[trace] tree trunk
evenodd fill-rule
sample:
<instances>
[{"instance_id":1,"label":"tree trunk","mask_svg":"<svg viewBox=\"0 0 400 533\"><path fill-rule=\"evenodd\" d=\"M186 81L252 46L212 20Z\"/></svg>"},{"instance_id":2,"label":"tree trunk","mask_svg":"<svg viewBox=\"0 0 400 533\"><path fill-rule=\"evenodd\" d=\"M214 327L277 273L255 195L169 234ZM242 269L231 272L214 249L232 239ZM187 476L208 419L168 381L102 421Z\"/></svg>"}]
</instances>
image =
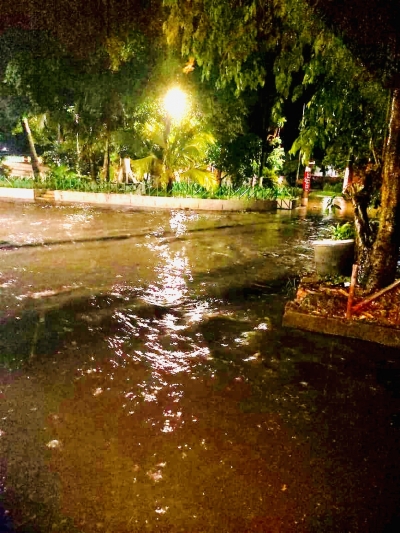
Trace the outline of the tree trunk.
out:
<instances>
[{"instance_id":1,"label":"tree trunk","mask_svg":"<svg viewBox=\"0 0 400 533\"><path fill-rule=\"evenodd\" d=\"M25 116L21 121L24 130L27 137L28 142L30 151L32 168L35 180L39 180L41 178L40 165L38 157L36 151L32 134L30 128L28 120Z\"/></svg>"},{"instance_id":2,"label":"tree trunk","mask_svg":"<svg viewBox=\"0 0 400 533\"><path fill-rule=\"evenodd\" d=\"M118 171L117 180L118 183L130 183L128 182L138 183L133 173L131 166L131 161L130 157L124 157L120 158L120 162Z\"/></svg>"},{"instance_id":3,"label":"tree trunk","mask_svg":"<svg viewBox=\"0 0 400 533\"><path fill-rule=\"evenodd\" d=\"M107 134L105 145L104 158L103 162L102 175L102 179L106 181L110 181L110 156L109 139Z\"/></svg>"},{"instance_id":4,"label":"tree trunk","mask_svg":"<svg viewBox=\"0 0 400 533\"><path fill-rule=\"evenodd\" d=\"M79 134L77 131L76 136L76 172L79 177L81 173L80 170L80 149Z\"/></svg>"},{"instance_id":5,"label":"tree trunk","mask_svg":"<svg viewBox=\"0 0 400 533\"><path fill-rule=\"evenodd\" d=\"M167 178L166 188L167 192L171 192L173 188L173 184L175 180L174 181L174 176L171 171L170 173L169 171Z\"/></svg>"},{"instance_id":6,"label":"tree trunk","mask_svg":"<svg viewBox=\"0 0 400 533\"><path fill-rule=\"evenodd\" d=\"M347 188L352 186L354 175L354 158L352 149L350 149L348 161L348 164L345 170L345 173L343 185L343 193L345 193Z\"/></svg>"},{"instance_id":7,"label":"tree trunk","mask_svg":"<svg viewBox=\"0 0 400 533\"><path fill-rule=\"evenodd\" d=\"M136 181L133 174L131 166L131 162L130 157L123 157L121 162L120 175L117 180L120 181L124 183L127 183Z\"/></svg>"},{"instance_id":8,"label":"tree trunk","mask_svg":"<svg viewBox=\"0 0 400 533\"><path fill-rule=\"evenodd\" d=\"M221 169L217 169L216 182L217 180L217 189L219 189L221 188L222 180L222 171Z\"/></svg>"},{"instance_id":9,"label":"tree trunk","mask_svg":"<svg viewBox=\"0 0 400 533\"><path fill-rule=\"evenodd\" d=\"M62 128L60 123L58 123L57 126L57 142L58 144L62 144L63 142L64 141Z\"/></svg>"},{"instance_id":10,"label":"tree trunk","mask_svg":"<svg viewBox=\"0 0 400 533\"><path fill-rule=\"evenodd\" d=\"M259 164L259 171L258 173L259 177L262 177L263 167L264 169L266 159L267 147L267 140L262 139L262 149Z\"/></svg>"},{"instance_id":11,"label":"tree trunk","mask_svg":"<svg viewBox=\"0 0 400 533\"><path fill-rule=\"evenodd\" d=\"M382 186L381 193L381 204L378 233L372 249L371 268L367 283L367 289L372 291L390 284L395 279L400 243L400 88L393 89L390 115L389 134L385 151L385 158L383 164Z\"/></svg>"},{"instance_id":12,"label":"tree trunk","mask_svg":"<svg viewBox=\"0 0 400 533\"><path fill-rule=\"evenodd\" d=\"M97 177L97 172L95 160L95 156L92 152L89 157L90 171L91 180L95 182Z\"/></svg>"},{"instance_id":13,"label":"tree trunk","mask_svg":"<svg viewBox=\"0 0 400 533\"><path fill-rule=\"evenodd\" d=\"M368 276L371 270L371 255L373 240L373 236L367 209L370 201L370 195L363 190L358 193L353 188L353 192L350 194L354 209L355 227L355 232L356 256L355 261L359 264L358 275L358 281L363 286L366 284Z\"/></svg>"}]
</instances>

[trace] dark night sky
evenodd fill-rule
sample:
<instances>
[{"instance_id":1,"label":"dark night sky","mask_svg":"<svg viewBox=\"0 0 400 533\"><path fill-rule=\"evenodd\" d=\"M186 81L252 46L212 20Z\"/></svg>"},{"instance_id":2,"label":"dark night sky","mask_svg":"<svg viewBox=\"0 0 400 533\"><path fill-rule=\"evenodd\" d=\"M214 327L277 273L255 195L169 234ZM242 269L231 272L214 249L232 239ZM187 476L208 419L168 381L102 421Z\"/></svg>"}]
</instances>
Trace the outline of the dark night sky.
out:
<instances>
[{"instance_id":1,"label":"dark night sky","mask_svg":"<svg viewBox=\"0 0 400 533\"><path fill-rule=\"evenodd\" d=\"M73 53L80 55L90 54L103 40L116 31L123 31L133 27L140 27L144 33L161 32L162 21L160 15L161 0L26 0L20 1L0 0L0 31L10 27L17 27L25 29L37 29L50 31Z\"/></svg>"},{"instance_id":2,"label":"dark night sky","mask_svg":"<svg viewBox=\"0 0 400 533\"><path fill-rule=\"evenodd\" d=\"M391 85L400 83L399 75L400 65L400 0L306 0L316 8L331 28L342 34L346 43L351 49L355 55L359 57L370 71L382 77L387 77L386 82Z\"/></svg>"}]
</instances>

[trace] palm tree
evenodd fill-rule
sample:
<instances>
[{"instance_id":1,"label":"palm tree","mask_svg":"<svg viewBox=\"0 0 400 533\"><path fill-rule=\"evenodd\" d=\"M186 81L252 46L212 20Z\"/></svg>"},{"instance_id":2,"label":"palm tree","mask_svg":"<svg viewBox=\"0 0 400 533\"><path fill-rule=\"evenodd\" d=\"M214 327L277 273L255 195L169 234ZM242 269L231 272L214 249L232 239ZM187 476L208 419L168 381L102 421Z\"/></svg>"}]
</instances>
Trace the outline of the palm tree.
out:
<instances>
[{"instance_id":1,"label":"palm tree","mask_svg":"<svg viewBox=\"0 0 400 533\"><path fill-rule=\"evenodd\" d=\"M146 174L154 178L156 183L170 190L174 181L194 181L208 188L214 188L217 183L216 176L206 168L206 155L209 148L215 141L213 136L208 132L200 130L198 122L193 119L187 119L178 125L155 119L151 119L144 126L142 134L149 144L150 154L146 157L132 161L132 167L141 180Z\"/></svg>"}]
</instances>

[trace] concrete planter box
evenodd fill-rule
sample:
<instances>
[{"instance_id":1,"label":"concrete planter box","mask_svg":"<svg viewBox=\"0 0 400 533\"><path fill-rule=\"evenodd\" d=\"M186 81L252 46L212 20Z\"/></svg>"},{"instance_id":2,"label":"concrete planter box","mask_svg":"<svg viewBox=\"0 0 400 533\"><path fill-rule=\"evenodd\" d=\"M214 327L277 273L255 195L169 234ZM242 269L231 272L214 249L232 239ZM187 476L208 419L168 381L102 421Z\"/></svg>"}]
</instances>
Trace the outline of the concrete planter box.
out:
<instances>
[{"instance_id":1,"label":"concrete planter box","mask_svg":"<svg viewBox=\"0 0 400 533\"><path fill-rule=\"evenodd\" d=\"M214 211L275 211L278 203L274 200L230 200L210 199L188 198L153 196L130 194L98 193L88 193L76 191L54 191L54 197L56 202L63 203L83 203L114 206L118 205L141 209L141 208L177 209L184 209Z\"/></svg>"},{"instance_id":2,"label":"concrete planter box","mask_svg":"<svg viewBox=\"0 0 400 533\"><path fill-rule=\"evenodd\" d=\"M230 200L210 199L149 196L129 193L125 194L111 193L98 193L63 190L58 190L52 191L17 188L0 188L0 198L20 199L23 200L45 199L46 194L51 192L52 198L52 202L70 204L79 203L114 207L115 206L125 206L135 209L180 209L212 211L250 211L267 212L276 211L277 207L277 200L246 200L234 199Z\"/></svg>"},{"instance_id":3,"label":"concrete planter box","mask_svg":"<svg viewBox=\"0 0 400 533\"><path fill-rule=\"evenodd\" d=\"M355 246L354 239L340 240L324 239L326 240L314 241L312 244L314 249L315 263L317 273L322 276L328 276L343 275L347 276L351 274L352 266L354 259L354 254Z\"/></svg>"},{"instance_id":4,"label":"concrete planter box","mask_svg":"<svg viewBox=\"0 0 400 533\"><path fill-rule=\"evenodd\" d=\"M27 200L34 201L34 189L12 188L0 187L0 198L6 199Z\"/></svg>"},{"instance_id":5,"label":"concrete planter box","mask_svg":"<svg viewBox=\"0 0 400 533\"><path fill-rule=\"evenodd\" d=\"M290 210L295 209L298 205L298 200L296 199L277 199L277 208L279 209Z\"/></svg>"},{"instance_id":6,"label":"concrete planter box","mask_svg":"<svg viewBox=\"0 0 400 533\"><path fill-rule=\"evenodd\" d=\"M283 318L282 326L324 334L359 339L384 345L393 347L400 348L400 329L358 321L318 316L299 312L294 310L287 306Z\"/></svg>"}]
</instances>

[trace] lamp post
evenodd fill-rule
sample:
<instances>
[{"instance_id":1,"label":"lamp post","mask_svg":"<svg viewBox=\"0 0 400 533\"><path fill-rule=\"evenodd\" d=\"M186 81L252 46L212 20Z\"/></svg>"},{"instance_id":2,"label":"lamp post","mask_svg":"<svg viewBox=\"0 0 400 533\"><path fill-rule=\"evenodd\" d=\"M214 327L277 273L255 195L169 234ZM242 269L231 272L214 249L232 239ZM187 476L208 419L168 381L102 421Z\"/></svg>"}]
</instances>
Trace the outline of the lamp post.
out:
<instances>
[{"instance_id":1,"label":"lamp post","mask_svg":"<svg viewBox=\"0 0 400 533\"><path fill-rule=\"evenodd\" d=\"M187 97L185 93L180 89L178 87L174 87L169 90L165 96L164 101L164 107L166 111L166 125L164 133L164 140L167 144L172 121L179 122L183 117L186 112L187 108Z\"/></svg>"},{"instance_id":2,"label":"lamp post","mask_svg":"<svg viewBox=\"0 0 400 533\"><path fill-rule=\"evenodd\" d=\"M187 97L185 93L180 89L178 87L174 87L169 90L166 95L164 99L164 106L170 118L179 121L183 118L187 108Z\"/></svg>"},{"instance_id":3,"label":"lamp post","mask_svg":"<svg viewBox=\"0 0 400 533\"><path fill-rule=\"evenodd\" d=\"M168 168L168 165L169 139L172 121L178 124L187 111L187 96L182 90L177 87L172 87L167 93L164 98L165 119L164 140L165 145L163 159L163 165L168 177L167 189L172 188L173 176Z\"/></svg>"}]
</instances>

